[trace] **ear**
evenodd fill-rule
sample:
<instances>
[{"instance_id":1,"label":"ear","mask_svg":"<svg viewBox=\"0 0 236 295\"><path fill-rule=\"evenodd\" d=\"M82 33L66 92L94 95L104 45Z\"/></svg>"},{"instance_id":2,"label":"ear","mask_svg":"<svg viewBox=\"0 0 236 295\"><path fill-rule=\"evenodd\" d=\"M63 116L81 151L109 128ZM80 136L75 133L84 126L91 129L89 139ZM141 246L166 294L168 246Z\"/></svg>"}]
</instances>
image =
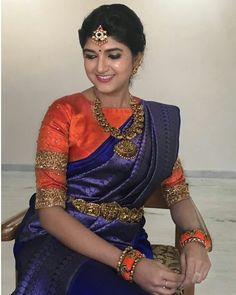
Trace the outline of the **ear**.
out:
<instances>
[{"instance_id":1,"label":"ear","mask_svg":"<svg viewBox=\"0 0 236 295\"><path fill-rule=\"evenodd\" d=\"M143 53L139 52L133 59L133 68L131 78L136 74L139 68L142 63L143 59Z\"/></svg>"},{"instance_id":2,"label":"ear","mask_svg":"<svg viewBox=\"0 0 236 295\"><path fill-rule=\"evenodd\" d=\"M133 58L133 68L136 68L134 67L138 68L142 63L144 55L144 53L140 52L135 56Z\"/></svg>"}]
</instances>

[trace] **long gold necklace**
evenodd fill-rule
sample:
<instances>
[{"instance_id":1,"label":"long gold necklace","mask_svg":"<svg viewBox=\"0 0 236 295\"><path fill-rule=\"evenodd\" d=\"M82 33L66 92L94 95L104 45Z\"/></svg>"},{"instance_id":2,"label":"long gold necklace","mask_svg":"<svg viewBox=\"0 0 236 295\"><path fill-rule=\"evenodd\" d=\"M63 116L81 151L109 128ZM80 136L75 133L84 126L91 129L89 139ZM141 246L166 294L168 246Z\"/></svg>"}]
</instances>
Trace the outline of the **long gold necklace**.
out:
<instances>
[{"instance_id":1,"label":"long gold necklace","mask_svg":"<svg viewBox=\"0 0 236 295\"><path fill-rule=\"evenodd\" d=\"M114 147L114 152L120 156L126 159L130 159L135 158L138 152L138 146L130 140L143 132L144 122L144 114L143 105L136 103L132 95L130 93L130 106L133 112L133 121L132 125L123 132L121 132L119 128L116 128L110 125L102 111L102 107L101 100L97 97L94 92L95 97L94 106L94 113L96 118L98 122L105 132L110 132L112 136L121 140Z\"/></svg>"}]
</instances>

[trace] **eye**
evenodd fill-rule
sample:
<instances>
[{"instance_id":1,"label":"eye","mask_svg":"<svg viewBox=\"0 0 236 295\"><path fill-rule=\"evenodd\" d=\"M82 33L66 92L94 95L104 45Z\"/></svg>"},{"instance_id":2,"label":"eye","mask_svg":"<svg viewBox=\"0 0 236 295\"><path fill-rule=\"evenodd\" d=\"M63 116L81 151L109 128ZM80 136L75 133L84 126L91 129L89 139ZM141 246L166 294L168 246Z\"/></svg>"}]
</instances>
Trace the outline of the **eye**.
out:
<instances>
[{"instance_id":1,"label":"eye","mask_svg":"<svg viewBox=\"0 0 236 295\"><path fill-rule=\"evenodd\" d=\"M91 60L96 58L97 56L94 54L88 53L84 53L84 58L89 59Z\"/></svg>"},{"instance_id":2,"label":"eye","mask_svg":"<svg viewBox=\"0 0 236 295\"><path fill-rule=\"evenodd\" d=\"M109 58L113 59L116 60L114 59L119 59L121 56L121 54L119 53L114 54L116 53L112 54L109 54Z\"/></svg>"}]
</instances>

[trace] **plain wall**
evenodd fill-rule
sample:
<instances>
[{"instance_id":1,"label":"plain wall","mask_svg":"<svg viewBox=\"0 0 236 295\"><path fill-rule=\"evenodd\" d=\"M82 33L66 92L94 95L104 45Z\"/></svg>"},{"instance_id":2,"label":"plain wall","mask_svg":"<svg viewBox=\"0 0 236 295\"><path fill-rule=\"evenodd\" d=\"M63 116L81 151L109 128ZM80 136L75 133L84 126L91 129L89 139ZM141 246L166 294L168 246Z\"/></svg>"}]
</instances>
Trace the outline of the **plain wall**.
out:
<instances>
[{"instance_id":1,"label":"plain wall","mask_svg":"<svg viewBox=\"0 0 236 295\"><path fill-rule=\"evenodd\" d=\"M182 118L180 155L187 170L236 171L236 121L235 117L236 107L236 0L153 0L143 1L118 1L134 9L143 21L147 39L147 46L144 63L133 83L132 93L143 98L177 105L181 108ZM61 0L2 0L2 164L33 164L36 140L42 118L50 103L55 99L65 95L84 90L90 85L84 73L82 56L77 33L83 19L93 8L106 3L113 3L113 1Z\"/></svg>"}]
</instances>

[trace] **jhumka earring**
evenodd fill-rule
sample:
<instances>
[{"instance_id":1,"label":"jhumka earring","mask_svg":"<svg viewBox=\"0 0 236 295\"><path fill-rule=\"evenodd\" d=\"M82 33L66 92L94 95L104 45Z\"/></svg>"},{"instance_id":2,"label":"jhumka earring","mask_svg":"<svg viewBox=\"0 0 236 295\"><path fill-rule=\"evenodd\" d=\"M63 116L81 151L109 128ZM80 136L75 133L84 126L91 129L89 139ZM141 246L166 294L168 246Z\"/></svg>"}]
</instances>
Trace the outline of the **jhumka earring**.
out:
<instances>
[{"instance_id":1,"label":"jhumka earring","mask_svg":"<svg viewBox=\"0 0 236 295\"><path fill-rule=\"evenodd\" d=\"M104 44L108 42L107 37L108 37L107 35L107 31L103 29L101 25L99 25L97 29L94 31L93 32L92 38L93 42L97 44L98 46L102 46Z\"/></svg>"},{"instance_id":2,"label":"jhumka earring","mask_svg":"<svg viewBox=\"0 0 236 295\"><path fill-rule=\"evenodd\" d=\"M138 70L142 63L143 59L142 57L138 64L134 66L132 73L132 77L133 76L138 72Z\"/></svg>"}]
</instances>

